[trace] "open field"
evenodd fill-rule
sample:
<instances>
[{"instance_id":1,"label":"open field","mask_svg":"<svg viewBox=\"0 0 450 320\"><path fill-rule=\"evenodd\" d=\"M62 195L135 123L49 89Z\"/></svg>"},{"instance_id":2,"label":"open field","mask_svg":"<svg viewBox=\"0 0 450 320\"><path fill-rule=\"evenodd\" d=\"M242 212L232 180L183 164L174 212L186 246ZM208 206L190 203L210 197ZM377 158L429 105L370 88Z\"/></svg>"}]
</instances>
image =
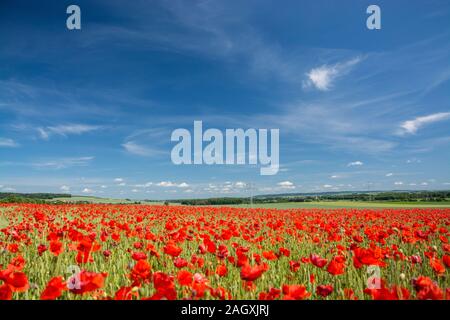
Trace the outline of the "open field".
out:
<instances>
[{"instance_id":1,"label":"open field","mask_svg":"<svg viewBox=\"0 0 450 320\"><path fill-rule=\"evenodd\" d=\"M231 207L250 208L288 209L305 208L379 208L450 208L450 202L401 202L371 202L349 201L320 201L316 202L295 202L273 203L257 203L252 206L250 204L236 205L231 205Z\"/></svg>"},{"instance_id":2,"label":"open field","mask_svg":"<svg viewBox=\"0 0 450 320\"><path fill-rule=\"evenodd\" d=\"M449 242L450 209L427 208L423 209L407 209L403 208L374 210L320 209L277 210L216 207L121 205L73 205L1 204L3 218L9 222L0 231L0 299L288 299L437 299L450 298L450 248Z\"/></svg>"}]
</instances>

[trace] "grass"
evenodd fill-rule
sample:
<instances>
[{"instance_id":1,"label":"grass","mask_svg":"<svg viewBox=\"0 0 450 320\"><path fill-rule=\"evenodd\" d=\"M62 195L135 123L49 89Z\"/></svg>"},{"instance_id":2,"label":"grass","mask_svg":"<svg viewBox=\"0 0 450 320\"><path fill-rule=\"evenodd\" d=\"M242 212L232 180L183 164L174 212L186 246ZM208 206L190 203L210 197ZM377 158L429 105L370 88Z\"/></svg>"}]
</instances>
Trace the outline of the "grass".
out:
<instances>
[{"instance_id":1,"label":"grass","mask_svg":"<svg viewBox=\"0 0 450 320\"><path fill-rule=\"evenodd\" d=\"M373 202L348 201L320 201L316 202L294 202L272 203L260 203L252 204L254 208L284 209L307 208L446 208L450 207L450 202L443 202L439 203L433 202ZM231 205L234 207L248 208L253 207L249 204L245 204L241 205Z\"/></svg>"},{"instance_id":2,"label":"grass","mask_svg":"<svg viewBox=\"0 0 450 320\"><path fill-rule=\"evenodd\" d=\"M0 207L0 229L5 228L9 225L9 223L5 216L4 217L4 212L8 209Z\"/></svg>"},{"instance_id":3,"label":"grass","mask_svg":"<svg viewBox=\"0 0 450 320\"><path fill-rule=\"evenodd\" d=\"M374 202L352 201L347 201L341 200L339 201L325 201L303 202L292 202L270 203L259 203L253 204L253 209L254 208L285 209L308 208L450 208L450 201L436 202L428 202L424 201L418 202L402 202L398 201L386 202ZM145 201L121 199L105 198L85 196L72 196L74 197L58 198L51 199L66 202L71 202L84 201L95 204L117 204L121 203L128 204L132 204L136 201L146 205L163 205L164 202L152 201ZM248 208L252 207L250 204L244 204L240 205L219 205L219 207L229 206L231 207ZM173 205L180 205L175 203L170 203Z\"/></svg>"}]
</instances>

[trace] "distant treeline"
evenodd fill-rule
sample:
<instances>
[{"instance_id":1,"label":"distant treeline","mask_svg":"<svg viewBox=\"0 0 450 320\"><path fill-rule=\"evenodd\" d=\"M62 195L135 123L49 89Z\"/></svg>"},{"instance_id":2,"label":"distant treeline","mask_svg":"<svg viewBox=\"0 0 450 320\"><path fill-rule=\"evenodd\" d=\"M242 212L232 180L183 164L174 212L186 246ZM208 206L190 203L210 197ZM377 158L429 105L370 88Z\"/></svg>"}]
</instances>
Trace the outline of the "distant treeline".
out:
<instances>
[{"instance_id":1,"label":"distant treeline","mask_svg":"<svg viewBox=\"0 0 450 320\"><path fill-rule=\"evenodd\" d=\"M55 198L66 197L71 197L71 194L65 194L43 193L0 193L0 203L31 203L42 204L46 203L50 200Z\"/></svg>"},{"instance_id":2,"label":"distant treeline","mask_svg":"<svg viewBox=\"0 0 450 320\"><path fill-rule=\"evenodd\" d=\"M257 196L252 199L245 197L232 197L197 199L193 199L171 200L171 202L178 203L185 205L225 205L248 204L252 201L255 203L270 203L295 202L337 201L339 200L354 201L367 201L414 202L418 202L422 201L435 202L450 201L450 191L419 191L401 192L393 191L391 192L354 193L344 193L340 194L334 193L330 194L302 195L297 194L293 195L286 195L278 196L274 195L264 196Z\"/></svg>"}]
</instances>

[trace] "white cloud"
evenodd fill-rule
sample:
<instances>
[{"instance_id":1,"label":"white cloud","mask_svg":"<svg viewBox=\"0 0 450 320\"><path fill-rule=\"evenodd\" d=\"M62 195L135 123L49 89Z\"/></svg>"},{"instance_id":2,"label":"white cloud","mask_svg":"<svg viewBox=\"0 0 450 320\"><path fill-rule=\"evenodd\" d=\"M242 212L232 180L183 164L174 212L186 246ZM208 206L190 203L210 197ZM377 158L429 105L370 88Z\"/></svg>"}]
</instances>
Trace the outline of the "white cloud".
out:
<instances>
[{"instance_id":1,"label":"white cloud","mask_svg":"<svg viewBox=\"0 0 450 320\"><path fill-rule=\"evenodd\" d=\"M153 185L153 184L152 182L148 182L144 184L136 184L135 187L142 188L147 188Z\"/></svg>"},{"instance_id":2,"label":"white cloud","mask_svg":"<svg viewBox=\"0 0 450 320\"><path fill-rule=\"evenodd\" d=\"M146 147L139 144L133 141L130 141L123 144L122 145L123 148L128 152L135 155L149 157L147 156L152 156L162 154L162 151Z\"/></svg>"},{"instance_id":3,"label":"white cloud","mask_svg":"<svg viewBox=\"0 0 450 320\"><path fill-rule=\"evenodd\" d=\"M124 181L124 179L122 178L115 178L114 181L115 182L119 183Z\"/></svg>"},{"instance_id":4,"label":"white cloud","mask_svg":"<svg viewBox=\"0 0 450 320\"><path fill-rule=\"evenodd\" d=\"M183 182L179 184L178 187L181 188L188 188L189 186L190 185L185 182Z\"/></svg>"},{"instance_id":5,"label":"white cloud","mask_svg":"<svg viewBox=\"0 0 450 320\"><path fill-rule=\"evenodd\" d=\"M38 133L41 138L45 140L50 139L48 138L53 134L62 136L66 136L71 134L78 135L89 132L101 129L103 127L99 126L82 124L66 124L68 125L49 126L44 128L42 127L37 128Z\"/></svg>"},{"instance_id":6,"label":"white cloud","mask_svg":"<svg viewBox=\"0 0 450 320\"><path fill-rule=\"evenodd\" d=\"M60 190L65 192L69 192L70 191L70 187L65 185L64 185L60 187Z\"/></svg>"},{"instance_id":7,"label":"white cloud","mask_svg":"<svg viewBox=\"0 0 450 320\"><path fill-rule=\"evenodd\" d=\"M238 188L244 188L246 187L246 183L241 181L239 181L235 183L235 187Z\"/></svg>"},{"instance_id":8,"label":"white cloud","mask_svg":"<svg viewBox=\"0 0 450 320\"><path fill-rule=\"evenodd\" d=\"M334 179L340 178L341 177L337 175L333 175L329 178Z\"/></svg>"},{"instance_id":9,"label":"white cloud","mask_svg":"<svg viewBox=\"0 0 450 320\"><path fill-rule=\"evenodd\" d=\"M293 183L289 181L283 181L276 184L283 189L295 189L295 187L294 183Z\"/></svg>"},{"instance_id":10,"label":"white cloud","mask_svg":"<svg viewBox=\"0 0 450 320\"><path fill-rule=\"evenodd\" d=\"M414 134L422 127L429 124L450 119L450 112L445 112L441 113L437 113L425 116L418 117L412 120L405 121L400 125L400 129L399 133L402 135L407 134Z\"/></svg>"},{"instance_id":11,"label":"white cloud","mask_svg":"<svg viewBox=\"0 0 450 320\"><path fill-rule=\"evenodd\" d=\"M317 89L323 91L329 90L332 85L332 82L338 77L346 73L355 65L361 61L361 57L357 57L353 59L342 63L338 63L333 65L325 65L315 68L311 69L307 74L307 79L304 83L304 87L308 87L313 86Z\"/></svg>"},{"instance_id":12,"label":"white cloud","mask_svg":"<svg viewBox=\"0 0 450 320\"><path fill-rule=\"evenodd\" d=\"M0 147L17 147L20 145L13 140L8 138L0 138Z\"/></svg>"},{"instance_id":13,"label":"white cloud","mask_svg":"<svg viewBox=\"0 0 450 320\"><path fill-rule=\"evenodd\" d=\"M84 188L82 191L82 193L94 193L94 191L93 190L88 188Z\"/></svg>"},{"instance_id":14,"label":"white cloud","mask_svg":"<svg viewBox=\"0 0 450 320\"><path fill-rule=\"evenodd\" d=\"M390 177L393 176L393 173L388 173L387 172L386 177Z\"/></svg>"},{"instance_id":15,"label":"white cloud","mask_svg":"<svg viewBox=\"0 0 450 320\"><path fill-rule=\"evenodd\" d=\"M351 162L347 164L348 167L357 166L362 166L364 163L360 161L353 161L355 162Z\"/></svg>"},{"instance_id":16,"label":"white cloud","mask_svg":"<svg viewBox=\"0 0 450 320\"><path fill-rule=\"evenodd\" d=\"M87 157L65 158L56 159L48 160L37 162L32 163L32 166L39 168L62 169L70 167L88 166L87 165L95 158L91 156Z\"/></svg>"},{"instance_id":17,"label":"white cloud","mask_svg":"<svg viewBox=\"0 0 450 320\"><path fill-rule=\"evenodd\" d=\"M158 183L155 185L162 187L175 187L178 185L175 183L173 183L169 181L162 181Z\"/></svg>"},{"instance_id":18,"label":"white cloud","mask_svg":"<svg viewBox=\"0 0 450 320\"><path fill-rule=\"evenodd\" d=\"M140 191L137 189L132 189L131 191L134 193L138 193Z\"/></svg>"},{"instance_id":19,"label":"white cloud","mask_svg":"<svg viewBox=\"0 0 450 320\"><path fill-rule=\"evenodd\" d=\"M101 185L100 188L105 189L108 187L105 185Z\"/></svg>"},{"instance_id":20,"label":"white cloud","mask_svg":"<svg viewBox=\"0 0 450 320\"><path fill-rule=\"evenodd\" d=\"M324 187L322 188L332 188L333 186L328 184L326 184L322 186Z\"/></svg>"},{"instance_id":21,"label":"white cloud","mask_svg":"<svg viewBox=\"0 0 450 320\"><path fill-rule=\"evenodd\" d=\"M421 185L424 186L428 186L428 183L426 182L422 182Z\"/></svg>"},{"instance_id":22,"label":"white cloud","mask_svg":"<svg viewBox=\"0 0 450 320\"><path fill-rule=\"evenodd\" d=\"M403 185L404 183L400 181L396 181L398 182L394 182L394 185Z\"/></svg>"}]
</instances>

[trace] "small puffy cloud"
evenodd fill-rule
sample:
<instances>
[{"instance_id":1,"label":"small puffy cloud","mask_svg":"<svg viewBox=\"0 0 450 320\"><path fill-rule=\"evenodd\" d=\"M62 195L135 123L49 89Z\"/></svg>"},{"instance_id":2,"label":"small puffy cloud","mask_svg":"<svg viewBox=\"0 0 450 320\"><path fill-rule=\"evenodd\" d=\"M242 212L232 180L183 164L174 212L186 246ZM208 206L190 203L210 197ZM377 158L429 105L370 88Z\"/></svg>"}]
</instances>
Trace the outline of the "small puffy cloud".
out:
<instances>
[{"instance_id":1,"label":"small puffy cloud","mask_svg":"<svg viewBox=\"0 0 450 320\"><path fill-rule=\"evenodd\" d=\"M360 161L353 161L355 162L351 162L347 164L347 167L358 166L362 166L364 163Z\"/></svg>"},{"instance_id":2,"label":"small puffy cloud","mask_svg":"<svg viewBox=\"0 0 450 320\"><path fill-rule=\"evenodd\" d=\"M321 91L326 91L330 89L335 79L340 76L345 74L355 65L361 61L361 57L358 57L342 63L338 63L333 65L325 65L312 69L306 74L307 80L303 82L303 87L307 88L312 86Z\"/></svg>"},{"instance_id":3,"label":"small puffy cloud","mask_svg":"<svg viewBox=\"0 0 450 320\"><path fill-rule=\"evenodd\" d=\"M387 172L386 177L390 177L393 176L393 173L388 173Z\"/></svg>"},{"instance_id":4,"label":"small puffy cloud","mask_svg":"<svg viewBox=\"0 0 450 320\"><path fill-rule=\"evenodd\" d=\"M241 181L239 181L235 183L235 187L238 188L244 188L246 187L246 183Z\"/></svg>"},{"instance_id":5,"label":"small puffy cloud","mask_svg":"<svg viewBox=\"0 0 450 320\"><path fill-rule=\"evenodd\" d=\"M294 183L293 183L289 181L282 181L276 184L278 185L278 186L284 189L295 189L295 187Z\"/></svg>"},{"instance_id":6,"label":"small puffy cloud","mask_svg":"<svg viewBox=\"0 0 450 320\"><path fill-rule=\"evenodd\" d=\"M341 177L337 175L333 175L329 178L333 179L337 179Z\"/></svg>"},{"instance_id":7,"label":"small puffy cloud","mask_svg":"<svg viewBox=\"0 0 450 320\"><path fill-rule=\"evenodd\" d=\"M148 182L144 184L136 184L135 187L140 188L147 188L153 185L153 184L152 182Z\"/></svg>"},{"instance_id":8,"label":"small puffy cloud","mask_svg":"<svg viewBox=\"0 0 450 320\"><path fill-rule=\"evenodd\" d=\"M404 183L400 181L396 181L398 182L394 182L394 185L403 185Z\"/></svg>"},{"instance_id":9,"label":"small puffy cloud","mask_svg":"<svg viewBox=\"0 0 450 320\"><path fill-rule=\"evenodd\" d=\"M84 188L82 191L82 193L94 193L94 191L93 190L88 188Z\"/></svg>"},{"instance_id":10,"label":"small puffy cloud","mask_svg":"<svg viewBox=\"0 0 450 320\"><path fill-rule=\"evenodd\" d=\"M422 182L421 185L424 186L428 186L428 183L426 182Z\"/></svg>"},{"instance_id":11,"label":"small puffy cloud","mask_svg":"<svg viewBox=\"0 0 450 320\"><path fill-rule=\"evenodd\" d=\"M181 183L176 187L183 188L189 188L189 184L185 183L187 182L183 182Z\"/></svg>"},{"instance_id":12,"label":"small puffy cloud","mask_svg":"<svg viewBox=\"0 0 450 320\"><path fill-rule=\"evenodd\" d=\"M158 183L157 182L156 186L163 187L176 187L177 185L178 184L168 181L162 181Z\"/></svg>"},{"instance_id":13,"label":"small puffy cloud","mask_svg":"<svg viewBox=\"0 0 450 320\"><path fill-rule=\"evenodd\" d=\"M114 181L115 182L119 183L124 181L124 179L122 178L115 178Z\"/></svg>"},{"instance_id":14,"label":"small puffy cloud","mask_svg":"<svg viewBox=\"0 0 450 320\"><path fill-rule=\"evenodd\" d=\"M60 190L65 192L69 192L70 191L70 187L65 185L64 185L60 187Z\"/></svg>"},{"instance_id":15,"label":"small puffy cloud","mask_svg":"<svg viewBox=\"0 0 450 320\"><path fill-rule=\"evenodd\" d=\"M8 138L0 138L0 147L12 148L17 147L20 145L13 140Z\"/></svg>"},{"instance_id":16,"label":"small puffy cloud","mask_svg":"<svg viewBox=\"0 0 450 320\"><path fill-rule=\"evenodd\" d=\"M399 134L403 135L408 134L415 134L421 128L429 124L450 119L450 112L444 112L440 113L437 113L425 116L417 117L416 118L412 120L404 121L400 126Z\"/></svg>"},{"instance_id":17,"label":"small puffy cloud","mask_svg":"<svg viewBox=\"0 0 450 320\"><path fill-rule=\"evenodd\" d=\"M326 189L331 188L334 186L327 184L326 184L322 186L324 187L322 188L328 188Z\"/></svg>"}]
</instances>

